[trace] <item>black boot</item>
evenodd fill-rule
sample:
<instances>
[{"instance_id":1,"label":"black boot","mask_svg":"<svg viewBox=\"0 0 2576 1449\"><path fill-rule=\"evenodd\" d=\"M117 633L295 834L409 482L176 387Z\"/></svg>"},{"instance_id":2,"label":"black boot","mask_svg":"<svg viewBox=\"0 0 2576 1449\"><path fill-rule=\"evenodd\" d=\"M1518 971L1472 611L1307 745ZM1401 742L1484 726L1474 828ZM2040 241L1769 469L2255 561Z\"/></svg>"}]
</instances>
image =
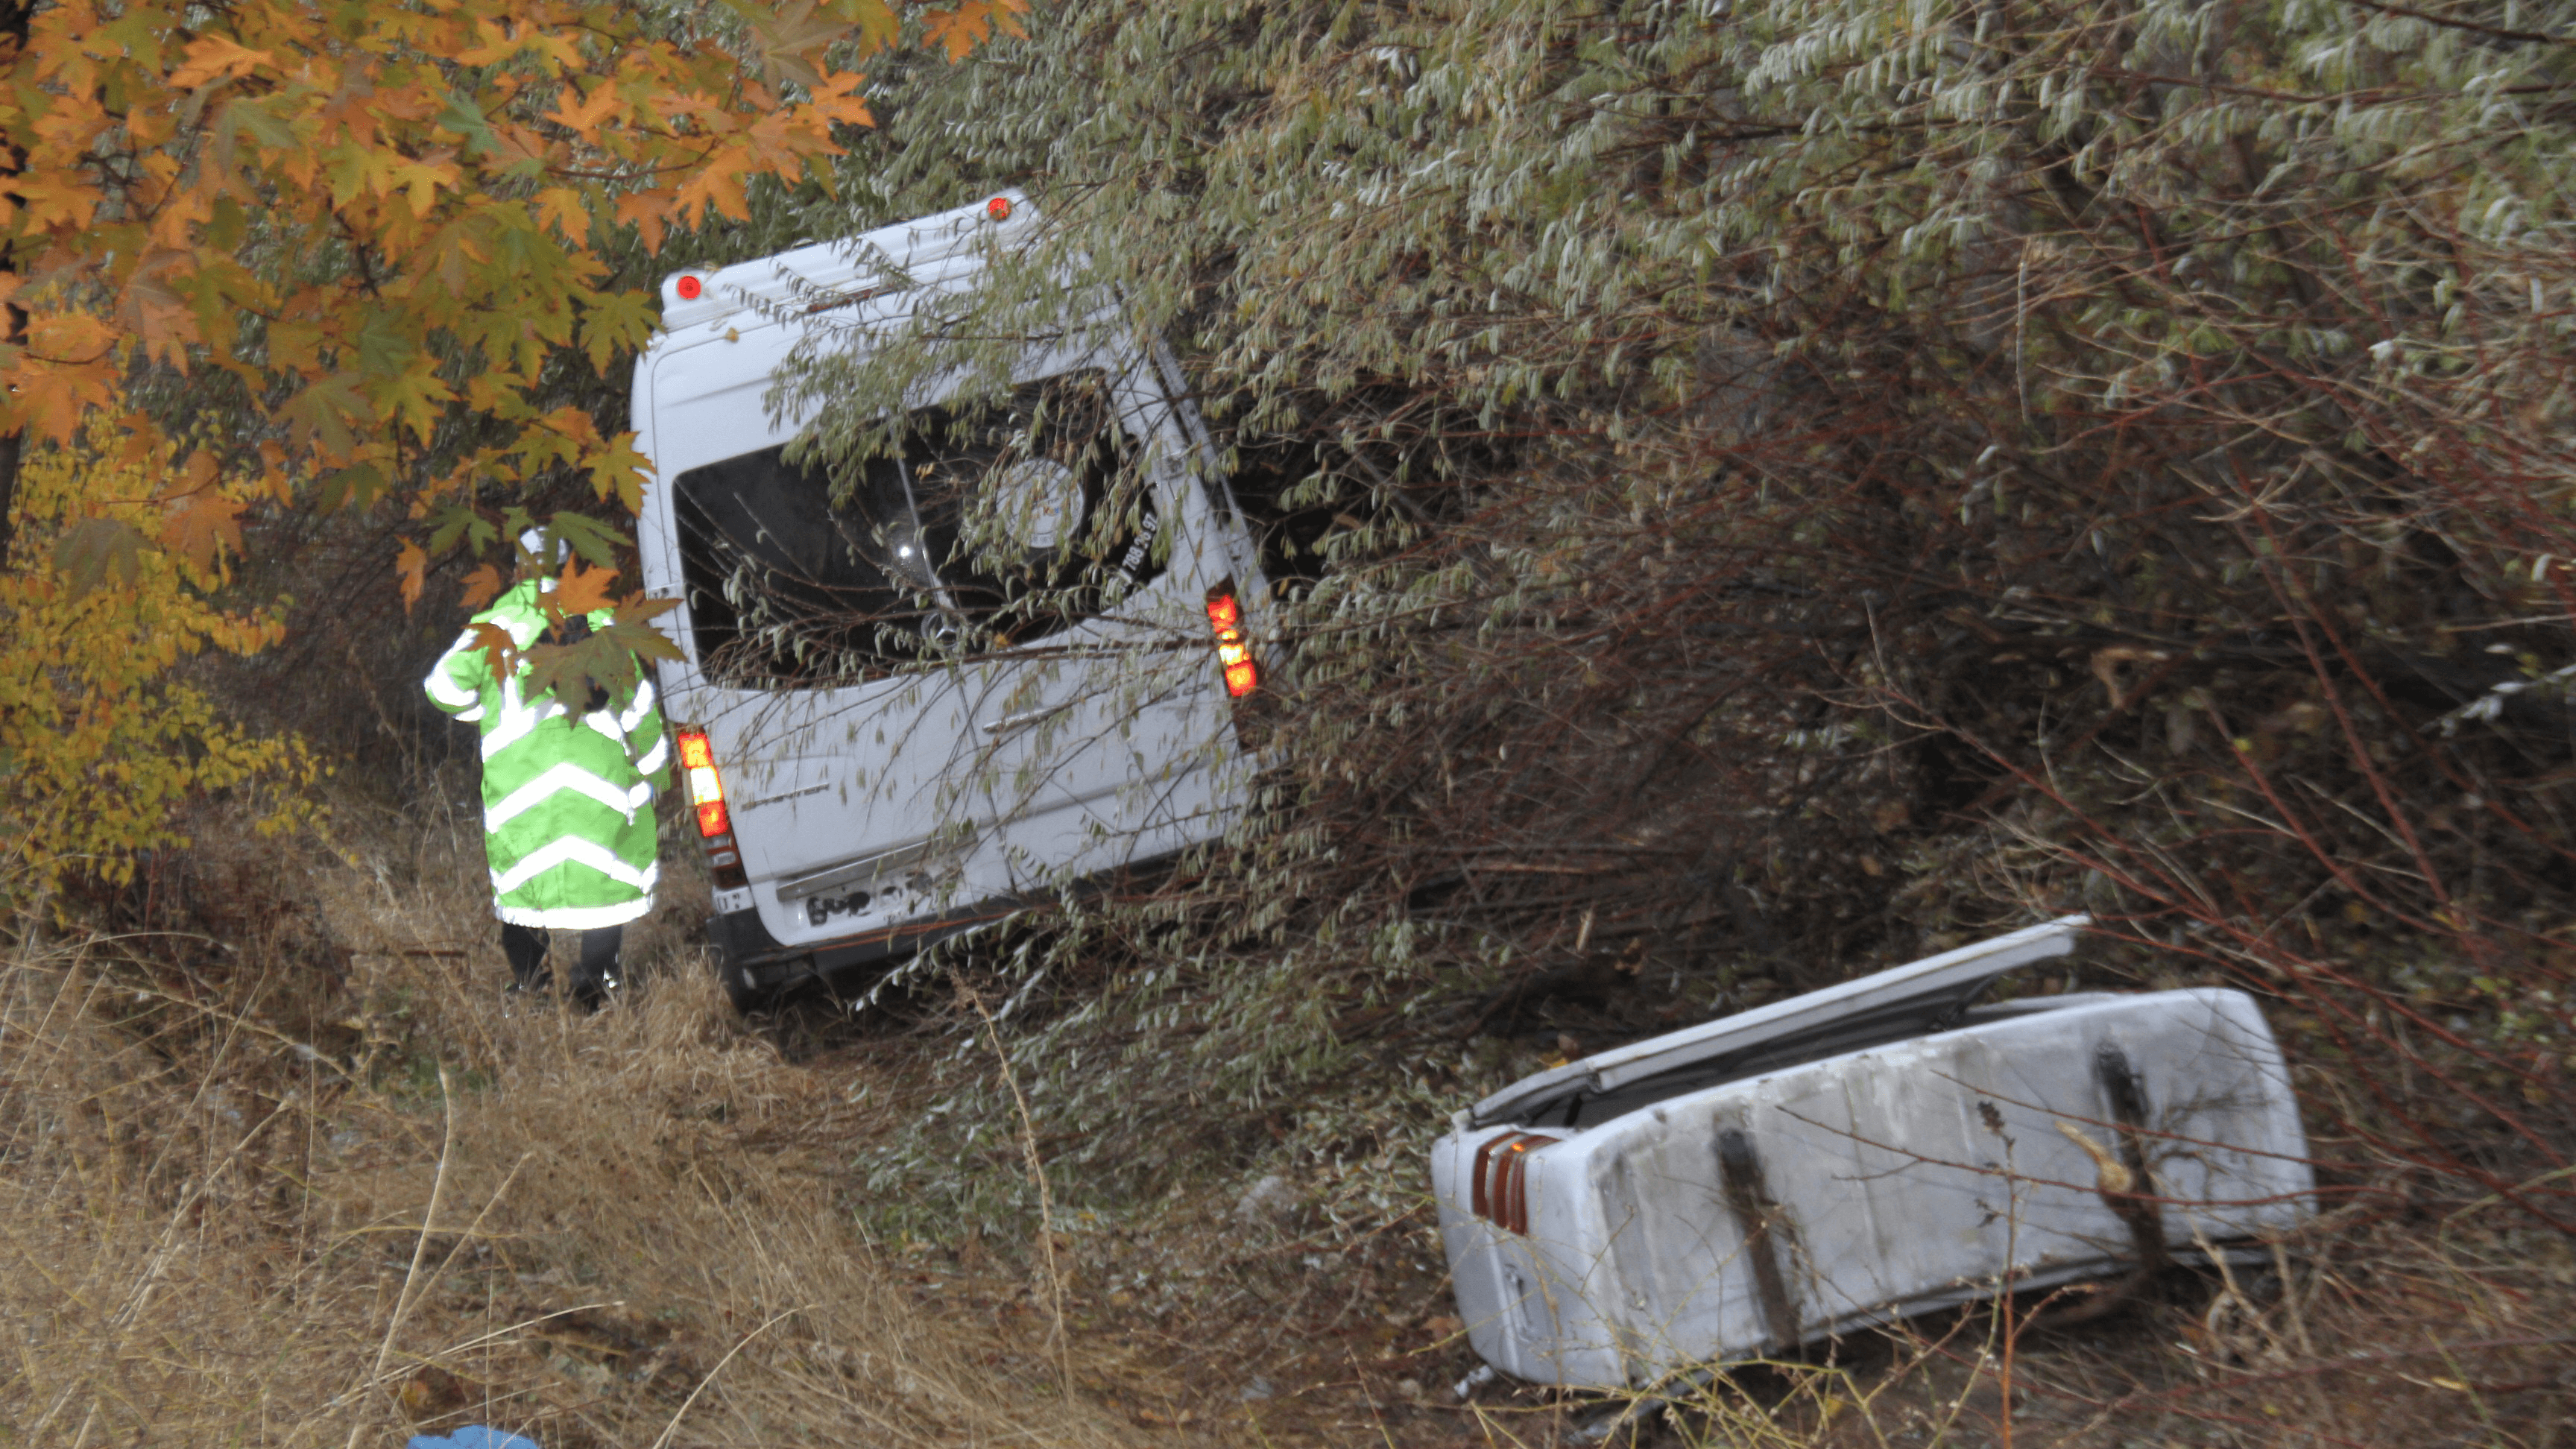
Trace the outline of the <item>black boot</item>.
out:
<instances>
[{"instance_id":1,"label":"black boot","mask_svg":"<svg viewBox=\"0 0 2576 1449\"><path fill-rule=\"evenodd\" d=\"M545 964L549 946L547 934L543 930L506 922L501 925L501 943L514 975L506 993L515 996L542 995L550 989L553 980Z\"/></svg>"},{"instance_id":2,"label":"black boot","mask_svg":"<svg viewBox=\"0 0 2576 1449\"><path fill-rule=\"evenodd\" d=\"M570 995L585 1011L596 1011L623 989L619 972L623 925L613 925L586 931L582 934L580 956L572 978Z\"/></svg>"}]
</instances>

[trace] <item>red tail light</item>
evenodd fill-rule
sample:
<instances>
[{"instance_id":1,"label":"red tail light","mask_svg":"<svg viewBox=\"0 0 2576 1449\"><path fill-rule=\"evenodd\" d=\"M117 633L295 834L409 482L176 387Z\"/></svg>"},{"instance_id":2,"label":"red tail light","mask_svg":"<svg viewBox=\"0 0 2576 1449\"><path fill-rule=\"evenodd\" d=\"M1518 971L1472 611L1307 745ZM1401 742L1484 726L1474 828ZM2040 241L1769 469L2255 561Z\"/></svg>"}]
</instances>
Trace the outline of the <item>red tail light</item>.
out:
<instances>
[{"instance_id":1,"label":"red tail light","mask_svg":"<svg viewBox=\"0 0 2576 1449\"><path fill-rule=\"evenodd\" d=\"M708 857L713 883L720 889L739 889L747 884L739 850L731 833L729 815L709 738L703 730L685 728L676 731L680 767Z\"/></svg>"},{"instance_id":2,"label":"red tail light","mask_svg":"<svg viewBox=\"0 0 2576 1449\"><path fill-rule=\"evenodd\" d=\"M678 735L680 763L690 799L695 810L701 835L709 838L729 834L729 820L720 779L713 760L711 746L705 732L697 730L681 730Z\"/></svg>"},{"instance_id":3,"label":"red tail light","mask_svg":"<svg viewBox=\"0 0 2576 1449\"><path fill-rule=\"evenodd\" d=\"M1471 1163L1470 1208L1473 1213L1512 1233L1527 1233L1526 1153L1560 1140L1534 1133L1503 1133L1480 1145Z\"/></svg>"},{"instance_id":4,"label":"red tail light","mask_svg":"<svg viewBox=\"0 0 2576 1449\"><path fill-rule=\"evenodd\" d=\"M1229 697L1241 698L1251 693L1259 684L1258 668L1252 656L1242 625L1242 614L1232 581L1228 579L1208 590L1206 608Z\"/></svg>"}]
</instances>

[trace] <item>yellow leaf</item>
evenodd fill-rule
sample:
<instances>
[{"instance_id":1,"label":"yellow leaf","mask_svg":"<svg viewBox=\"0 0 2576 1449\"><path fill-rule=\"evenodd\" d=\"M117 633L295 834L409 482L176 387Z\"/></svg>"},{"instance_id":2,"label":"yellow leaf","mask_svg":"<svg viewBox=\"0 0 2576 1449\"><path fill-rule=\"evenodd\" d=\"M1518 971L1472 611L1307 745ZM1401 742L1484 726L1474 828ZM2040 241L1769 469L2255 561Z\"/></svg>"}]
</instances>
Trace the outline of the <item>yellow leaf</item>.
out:
<instances>
[{"instance_id":1,"label":"yellow leaf","mask_svg":"<svg viewBox=\"0 0 2576 1449\"><path fill-rule=\"evenodd\" d=\"M595 490L604 498L612 490L629 513L640 513L642 505L641 493L644 480L651 470L650 461L632 446L638 434L631 431L617 434L609 441L606 453L588 464Z\"/></svg>"},{"instance_id":2,"label":"yellow leaf","mask_svg":"<svg viewBox=\"0 0 2576 1449\"><path fill-rule=\"evenodd\" d=\"M585 240L589 233L589 214L580 193L568 187L554 187L542 191L536 199L537 216L542 223L555 227L568 239L577 242Z\"/></svg>"}]
</instances>

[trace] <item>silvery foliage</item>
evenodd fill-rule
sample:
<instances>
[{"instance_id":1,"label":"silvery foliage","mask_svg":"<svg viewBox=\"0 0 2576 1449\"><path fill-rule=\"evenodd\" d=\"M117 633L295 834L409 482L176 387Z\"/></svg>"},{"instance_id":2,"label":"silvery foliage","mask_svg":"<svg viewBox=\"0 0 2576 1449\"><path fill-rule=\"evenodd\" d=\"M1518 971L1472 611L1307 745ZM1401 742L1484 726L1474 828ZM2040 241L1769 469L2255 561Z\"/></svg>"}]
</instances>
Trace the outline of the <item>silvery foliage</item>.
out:
<instances>
[{"instance_id":1,"label":"silvery foliage","mask_svg":"<svg viewBox=\"0 0 2576 1449\"><path fill-rule=\"evenodd\" d=\"M1916 377L1925 392L1885 404L1906 467L1938 482L1962 525L2030 521L2034 482L2073 468L2106 415L2187 416L2230 467L2331 481L2365 468L2350 438L2485 402L2563 437L2566 404L2471 366L2480 351L2565 352L2572 282L2565 88L2576 47L2526 38L2560 24L2545 6L2470 5L2459 25L2329 0L1633 0L1346 4L1306 0L1074 0L1035 15L1032 36L959 65L882 72L880 125L846 165L839 223L850 232L1023 184L1045 207L1048 240L937 329L857 365L810 357L780 400L821 406L814 447L852 454L925 368L955 368L995 389L1022 341L1114 296L1134 327L1171 338L1229 443L1293 435L1330 445L1276 501L1338 508L1324 572L1289 608L1297 697L1331 706L1290 711L1272 801L1188 896L1141 907L1068 904L1054 931L995 964L1024 982L1053 970L1012 1047L1058 1154L1135 1182L1194 1152L1241 1150L1240 1122L1288 1104L1318 1162L1361 1161L1510 1067L1369 1056L1386 1024L1507 976L1540 937L1529 925L1409 910L1406 888L1433 873L1435 800L1466 736L1564 706L1581 666L1530 667L1584 610L1584 582L1634 565L1640 530L1691 556L1762 547L1764 588L1823 577L1797 553L1840 520L1799 510L1849 458L1828 438L1792 455L1764 445L1854 378ZM1872 724L1741 717L1705 727L1811 765L1876 747ZM964 1046L948 1114L987 1148L1011 1129ZM1773 808L1708 788L1679 800L1701 818ZM1384 792L1365 844L1336 780ZM2565 498L2567 452L2522 458ZM2287 368L2328 380L2293 399L2270 382ZM1678 828L1640 809L1634 838ZM1742 890L1789 889L1744 866Z\"/></svg>"}]
</instances>

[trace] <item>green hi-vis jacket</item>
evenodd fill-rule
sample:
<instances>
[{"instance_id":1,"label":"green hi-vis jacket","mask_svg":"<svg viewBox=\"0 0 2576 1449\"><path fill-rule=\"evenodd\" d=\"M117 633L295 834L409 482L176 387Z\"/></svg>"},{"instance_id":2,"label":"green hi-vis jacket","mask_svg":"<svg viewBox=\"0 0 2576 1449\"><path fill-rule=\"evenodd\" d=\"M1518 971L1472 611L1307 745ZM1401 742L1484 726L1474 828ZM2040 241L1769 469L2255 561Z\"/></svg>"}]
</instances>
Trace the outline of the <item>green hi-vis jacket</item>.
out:
<instances>
[{"instance_id":1,"label":"green hi-vis jacket","mask_svg":"<svg viewBox=\"0 0 2576 1449\"><path fill-rule=\"evenodd\" d=\"M550 696L532 704L521 697L520 679L495 680L487 651L475 647L470 627L423 681L429 700L458 720L480 723L487 853L498 916L505 922L540 928L593 929L637 919L649 911L658 874L653 794L669 785L668 748L649 670L628 702L580 715ZM505 629L522 650L546 627L535 580L520 583L474 619ZM594 628L609 622L606 610L589 616Z\"/></svg>"}]
</instances>

